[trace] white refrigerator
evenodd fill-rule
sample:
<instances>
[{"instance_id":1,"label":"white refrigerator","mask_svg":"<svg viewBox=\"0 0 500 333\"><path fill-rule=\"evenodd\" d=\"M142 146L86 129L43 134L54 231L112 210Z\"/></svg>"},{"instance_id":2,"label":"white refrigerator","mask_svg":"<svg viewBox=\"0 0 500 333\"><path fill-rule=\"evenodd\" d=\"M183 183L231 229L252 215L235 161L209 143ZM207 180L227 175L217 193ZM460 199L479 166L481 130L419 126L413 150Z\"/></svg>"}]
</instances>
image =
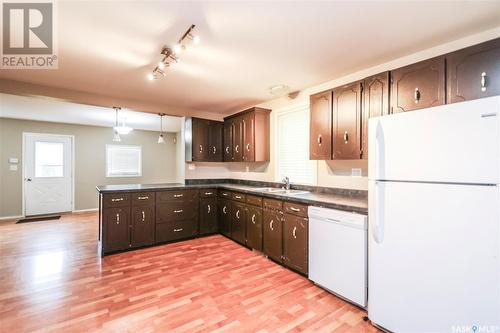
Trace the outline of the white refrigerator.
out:
<instances>
[{"instance_id":1,"label":"white refrigerator","mask_svg":"<svg viewBox=\"0 0 500 333\"><path fill-rule=\"evenodd\" d=\"M368 315L373 323L391 332L500 332L500 109L500 96L369 119L369 232Z\"/></svg>"}]
</instances>

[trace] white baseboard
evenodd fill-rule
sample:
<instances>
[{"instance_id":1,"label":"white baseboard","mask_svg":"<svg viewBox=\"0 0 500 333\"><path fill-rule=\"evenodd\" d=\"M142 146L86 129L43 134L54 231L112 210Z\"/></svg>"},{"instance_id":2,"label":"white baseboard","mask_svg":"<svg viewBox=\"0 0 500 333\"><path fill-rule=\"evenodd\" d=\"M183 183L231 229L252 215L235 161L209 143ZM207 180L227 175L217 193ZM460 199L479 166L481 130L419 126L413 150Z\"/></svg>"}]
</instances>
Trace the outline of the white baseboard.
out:
<instances>
[{"instance_id":1,"label":"white baseboard","mask_svg":"<svg viewBox=\"0 0 500 333\"><path fill-rule=\"evenodd\" d=\"M18 216L8 216L0 217L0 221L3 220L19 219L24 218L24 216L20 215Z\"/></svg>"},{"instance_id":2,"label":"white baseboard","mask_svg":"<svg viewBox=\"0 0 500 333\"><path fill-rule=\"evenodd\" d=\"M98 208L90 208L90 209L74 210L73 209L72 213L78 213L89 212L98 211Z\"/></svg>"}]
</instances>

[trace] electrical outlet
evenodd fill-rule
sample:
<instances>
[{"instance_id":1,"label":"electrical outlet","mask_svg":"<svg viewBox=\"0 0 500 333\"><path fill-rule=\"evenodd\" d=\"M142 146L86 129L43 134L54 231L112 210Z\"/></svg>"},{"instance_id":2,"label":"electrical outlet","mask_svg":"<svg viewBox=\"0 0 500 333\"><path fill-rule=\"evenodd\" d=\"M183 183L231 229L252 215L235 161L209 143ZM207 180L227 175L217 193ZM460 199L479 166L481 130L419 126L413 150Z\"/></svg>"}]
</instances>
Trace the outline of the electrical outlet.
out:
<instances>
[{"instance_id":1,"label":"electrical outlet","mask_svg":"<svg viewBox=\"0 0 500 333\"><path fill-rule=\"evenodd\" d=\"M248 164L245 168L246 172L249 172L249 167Z\"/></svg>"},{"instance_id":2,"label":"electrical outlet","mask_svg":"<svg viewBox=\"0 0 500 333\"><path fill-rule=\"evenodd\" d=\"M191 163L189 164L188 165L188 170L192 171L196 169L195 164Z\"/></svg>"},{"instance_id":3,"label":"electrical outlet","mask_svg":"<svg viewBox=\"0 0 500 333\"><path fill-rule=\"evenodd\" d=\"M352 168L351 171L351 176L354 177L361 177L362 175L362 169L360 168Z\"/></svg>"}]
</instances>

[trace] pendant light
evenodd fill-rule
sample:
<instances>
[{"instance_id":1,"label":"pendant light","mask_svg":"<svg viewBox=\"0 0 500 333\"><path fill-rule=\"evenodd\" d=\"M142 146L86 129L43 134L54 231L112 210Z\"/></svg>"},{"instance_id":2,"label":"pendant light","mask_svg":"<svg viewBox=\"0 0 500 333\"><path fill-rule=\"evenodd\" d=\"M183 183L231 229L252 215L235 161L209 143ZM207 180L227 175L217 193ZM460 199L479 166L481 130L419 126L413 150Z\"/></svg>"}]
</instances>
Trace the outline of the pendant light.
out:
<instances>
[{"instance_id":1,"label":"pendant light","mask_svg":"<svg viewBox=\"0 0 500 333\"><path fill-rule=\"evenodd\" d=\"M117 130L116 129L118 126L118 110L121 108L115 107L112 108L115 110L115 125L113 128L113 133L114 133L112 142L121 142L121 139L119 134Z\"/></svg>"},{"instance_id":2,"label":"pendant light","mask_svg":"<svg viewBox=\"0 0 500 333\"><path fill-rule=\"evenodd\" d=\"M160 118L160 132L157 143L160 144L166 144L165 139L163 135L163 129L162 124L163 116L165 116L164 112L159 114Z\"/></svg>"},{"instance_id":3,"label":"pendant light","mask_svg":"<svg viewBox=\"0 0 500 333\"><path fill-rule=\"evenodd\" d=\"M125 124L125 118L122 117L120 126L119 124L118 126L118 111L122 110L121 109L121 107L112 107L115 109L116 113L116 117L114 130L119 134L125 135L130 133L133 129Z\"/></svg>"}]
</instances>

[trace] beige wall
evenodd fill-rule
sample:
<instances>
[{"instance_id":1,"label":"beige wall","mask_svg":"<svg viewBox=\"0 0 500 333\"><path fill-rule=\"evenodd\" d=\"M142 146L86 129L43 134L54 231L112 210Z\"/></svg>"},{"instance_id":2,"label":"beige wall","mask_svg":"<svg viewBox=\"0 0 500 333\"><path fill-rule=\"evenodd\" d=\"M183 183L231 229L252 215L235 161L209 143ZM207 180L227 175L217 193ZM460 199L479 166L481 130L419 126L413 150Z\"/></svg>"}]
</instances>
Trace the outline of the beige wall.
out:
<instances>
[{"instance_id":1,"label":"beige wall","mask_svg":"<svg viewBox=\"0 0 500 333\"><path fill-rule=\"evenodd\" d=\"M97 194L95 189L95 185L112 184L178 182L177 173L178 169L176 144L172 141L176 133L166 133L167 145L160 145L156 143L158 132L136 130L127 135L123 135L121 144L142 145L143 164L142 177L105 178L105 144L112 144L112 129L105 127L79 125L0 118L0 217L22 215L22 132L74 135L75 139L75 210L93 209L98 206ZM10 171L8 160L11 156L19 159L20 163L17 171Z\"/></svg>"},{"instance_id":2,"label":"beige wall","mask_svg":"<svg viewBox=\"0 0 500 333\"><path fill-rule=\"evenodd\" d=\"M273 100L257 105L261 107L272 109L271 120L271 162L262 164L238 163L195 163L195 170L189 170L189 164L186 163L185 178L230 178L272 181L280 181L276 179L275 166L275 133L276 115L280 110L309 105L309 95L343 85L378 73L407 65L489 40L500 37L500 29L497 28L434 47L369 68L364 69L303 90L293 99L286 97ZM316 165L317 175L317 186L323 186L366 190L368 185L367 176L367 161L318 161ZM362 168L363 177L351 177L352 168ZM362 47L357 51L362 52Z\"/></svg>"}]
</instances>

